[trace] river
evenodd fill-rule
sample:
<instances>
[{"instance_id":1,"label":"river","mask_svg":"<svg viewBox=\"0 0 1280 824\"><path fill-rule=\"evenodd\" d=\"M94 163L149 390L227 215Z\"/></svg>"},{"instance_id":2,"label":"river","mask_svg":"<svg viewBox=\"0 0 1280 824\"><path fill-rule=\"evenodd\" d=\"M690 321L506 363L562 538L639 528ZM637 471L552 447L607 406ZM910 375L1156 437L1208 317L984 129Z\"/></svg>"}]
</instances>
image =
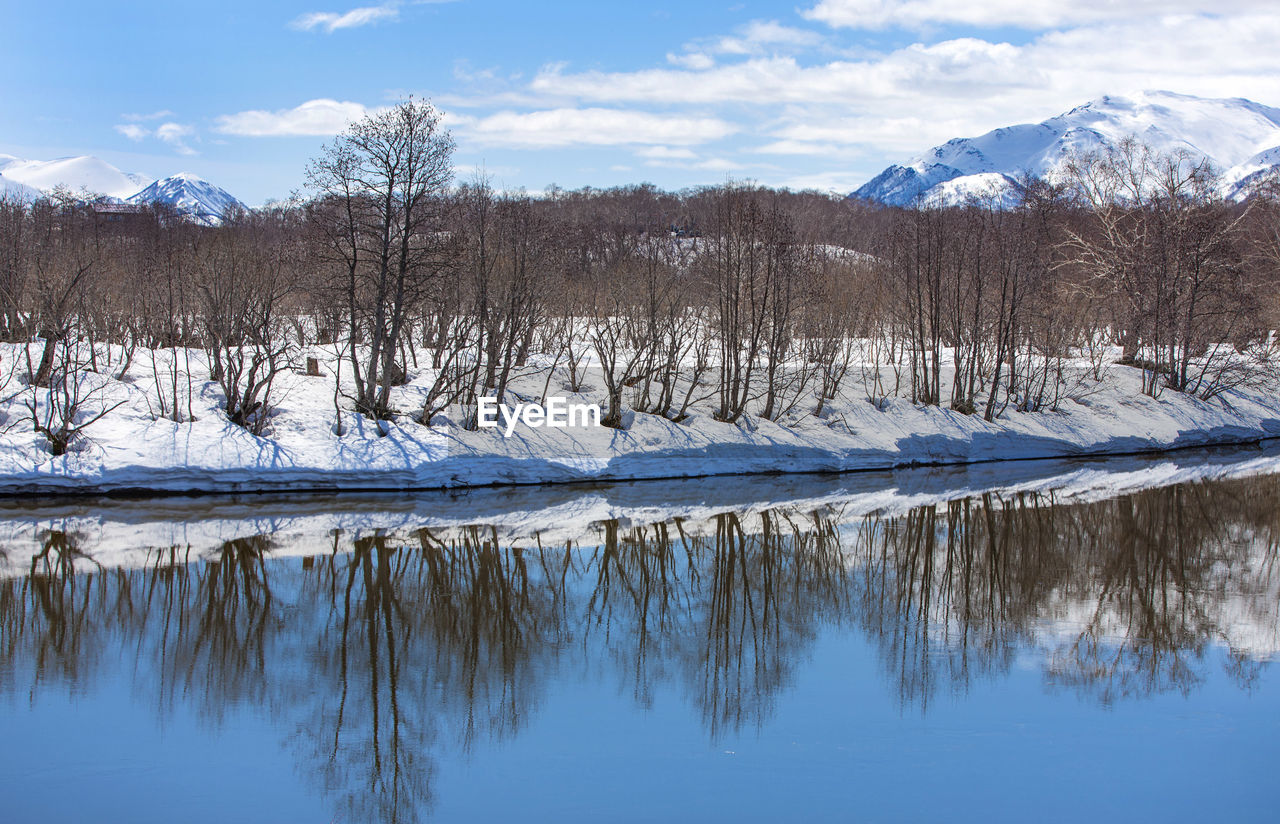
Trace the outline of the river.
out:
<instances>
[{"instance_id":1,"label":"river","mask_svg":"<svg viewBox=\"0 0 1280 824\"><path fill-rule=\"evenodd\" d=\"M1029 462L849 475L764 477L418 494L4 500L0 504L0 776L5 821L521 821L1274 820L1273 769L1280 760L1280 686L1273 663L1280 645L1280 448L1272 446L1078 462Z\"/></svg>"}]
</instances>

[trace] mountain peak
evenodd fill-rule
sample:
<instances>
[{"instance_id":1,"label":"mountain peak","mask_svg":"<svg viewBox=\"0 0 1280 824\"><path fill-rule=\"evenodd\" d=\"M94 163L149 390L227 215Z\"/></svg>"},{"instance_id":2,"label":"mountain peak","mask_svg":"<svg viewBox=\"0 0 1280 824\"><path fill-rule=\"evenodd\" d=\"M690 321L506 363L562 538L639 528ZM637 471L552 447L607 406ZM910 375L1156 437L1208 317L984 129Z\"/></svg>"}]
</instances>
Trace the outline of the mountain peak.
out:
<instances>
[{"instance_id":1,"label":"mountain peak","mask_svg":"<svg viewBox=\"0 0 1280 824\"><path fill-rule=\"evenodd\" d=\"M1128 95L1104 95L1042 122L1003 127L974 138L954 138L900 165L890 166L852 195L893 205L907 205L919 198L935 204L964 193L987 189L1002 176L1013 181L1026 174L1050 178L1060 171L1070 153L1102 150L1132 135L1162 152L1183 151L1208 160L1224 173L1224 186L1234 195L1241 181L1263 169L1280 143L1280 110L1242 98L1222 99L1201 98L1163 90L1147 90Z\"/></svg>"},{"instance_id":2,"label":"mountain peak","mask_svg":"<svg viewBox=\"0 0 1280 824\"><path fill-rule=\"evenodd\" d=\"M164 203L198 221L211 226L221 222L228 209L243 209L247 207L226 191L192 173L181 172L156 181L127 199L132 203Z\"/></svg>"}]
</instances>

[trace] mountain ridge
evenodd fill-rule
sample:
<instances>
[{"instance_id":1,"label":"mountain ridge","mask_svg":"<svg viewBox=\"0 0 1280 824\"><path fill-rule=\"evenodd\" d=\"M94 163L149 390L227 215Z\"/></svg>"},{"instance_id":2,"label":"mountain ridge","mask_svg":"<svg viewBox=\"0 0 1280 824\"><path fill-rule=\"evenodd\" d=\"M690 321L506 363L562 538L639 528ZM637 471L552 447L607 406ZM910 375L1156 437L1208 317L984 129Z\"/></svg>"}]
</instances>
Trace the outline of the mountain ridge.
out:
<instances>
[{"instance_id":1,"label":"mountain ridge","mask_svg":"<svg viewBox=\"0 0 1280 824\"><path fill-rule=\"evenodd\" d=\"M125 172L93 155L71 156L46 161L25 159L0 153L0 193L28 200L52 193L55 189L64 188L87 197L104 197L112 201L141 205L162 202L202 224L217 225L228 207L247 208L243 203L225 190L189 172L182 172L159 179L140 174Z\"/></svg>"},{"instance_id":2,"label":"mountain ridge","mask_svg":"<svg viewBox=\"0 0 1280 824\"><path fill-rule=\"evenodd\" d=\"M1147 91L1132 95L1106 95L1038 123L1022 124L997 128L977 137L955 138L918 155L903 164L891 164L850 196L903 207L919 199L928 204L955 202L968 194L990 193L1006 199L1017 194L1017 180L1024 175L1053 178L1072 153L1094 151L1115 145L1130 134L1164 152L1182 149L1199 158L1207 158L1222 172L1224 195L1239 198L1246 190L1246 183L1280 164L1280 109L1243 98L1202 98L1165 91Z\"/></svg>"}]
</instances>

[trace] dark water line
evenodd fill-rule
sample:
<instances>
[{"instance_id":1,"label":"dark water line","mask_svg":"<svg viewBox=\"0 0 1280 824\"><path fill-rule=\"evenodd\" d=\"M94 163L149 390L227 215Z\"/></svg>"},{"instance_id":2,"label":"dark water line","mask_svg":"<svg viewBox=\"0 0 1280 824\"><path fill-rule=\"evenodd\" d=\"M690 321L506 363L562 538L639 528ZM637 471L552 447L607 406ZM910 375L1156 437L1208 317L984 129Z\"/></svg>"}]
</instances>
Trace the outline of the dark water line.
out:
<instances>
[{"instance_id":1,"label":"dark water line","mask_svg":"<svg viewBox=\"0 0 1280 824\"><path fill-rule=\"evenodd\" d=\"M247 489L242 483L216 485L212 488L174 489L84 484L74 489L57 485L32 485L26 489L14 489L0 476L0 502L29 500L46 501L83 499L138 501L165 498L248 497L288 494L321 495L420 495L426 493L448 494L469 491L497 491L514 489L591 488L599 486L632 483L660 483L728 478L833 477L915 470L943 469L1026 463L1070 461L1102 461L1119 458L1160 456L1254 447L1261 449L1280 443L1280 435L1244 436L1215 434L1198 441L1156 448L1107 448L1086 452L938 461L905 460L900 463L826 471L782 471L778 470L670 475L659 474L619 479L581 479L526 481L513 480L459 485L393 486L372 484L321 482L257 482Z\"/></svg>"}]
</instances>

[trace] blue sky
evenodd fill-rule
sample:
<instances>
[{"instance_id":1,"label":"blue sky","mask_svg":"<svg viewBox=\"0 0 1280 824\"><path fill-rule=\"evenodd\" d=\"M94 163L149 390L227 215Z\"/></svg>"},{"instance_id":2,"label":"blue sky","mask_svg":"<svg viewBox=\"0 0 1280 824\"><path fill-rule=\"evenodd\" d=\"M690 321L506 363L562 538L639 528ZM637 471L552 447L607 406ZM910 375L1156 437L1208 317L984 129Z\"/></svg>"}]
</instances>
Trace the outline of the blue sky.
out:
<instances>
[{"instance_id":1,"label":"blue sky","mask_svg":"<svg viewBox=\"0 0 1280 824\"><path fill-rule=\"evenodd\" d=\"M306 160L351 119L410 94L430 98L444 113L458 146L455 159L464 178L480 167L504 188L605 186L644 181L671 188L745 178L770 185L849 191L886 166L950 138L1049 117L1095 97L1153 88L1214 97L1244 97L1280 106L1280 5L1271 0L1128 0L998 0L958 3L947 0L804 0L788 2L600 3L578 2L307 0L300 2L19 2L1 0L0 152L36 159L93 153L124 169L156 176L191 170L254 205L300 187Z\"/></svg>"}]
</instances>

